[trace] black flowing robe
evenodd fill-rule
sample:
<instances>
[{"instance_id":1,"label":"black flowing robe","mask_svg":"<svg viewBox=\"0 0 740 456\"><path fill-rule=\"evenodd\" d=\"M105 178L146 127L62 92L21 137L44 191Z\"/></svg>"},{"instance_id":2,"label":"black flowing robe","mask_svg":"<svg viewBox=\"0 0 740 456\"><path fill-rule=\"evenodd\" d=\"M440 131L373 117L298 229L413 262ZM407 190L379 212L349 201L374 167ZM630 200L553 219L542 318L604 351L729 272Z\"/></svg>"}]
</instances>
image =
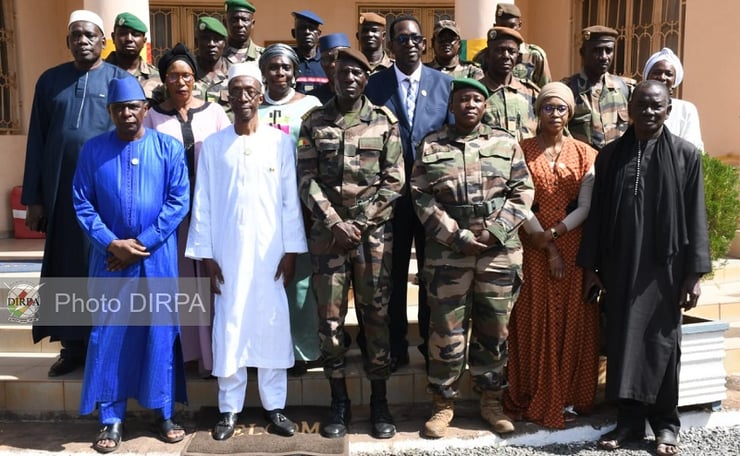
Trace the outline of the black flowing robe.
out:
<instances>
[{"instance_id":1,"label":"black flowing robe","mask_svg":"<svg viewBox=\"0 0 740 456\"><path fill-rule=\"evenodd\" d=\"M597 271L607 291L603 298L607 319L607 399L631 399L654 404L666 374L679 370L682 311L678 304L682 281L690 274L702 274L711 271L701 157L694 145L669 133L677 166L677 187L683 191L688 242L680 246L678 253L668 260L659 261L655 246L660 222L657 209L657 175L662 165L656 155L656 140L648 141L643 152L639 174L637 170L637 142L624 137L606 146L598 156L595 164L596 175L590 212L585 225L577 262L583 268ZM669 393L677 399L677 384L667 387L676 390ZM618 161L611 158L614 154L620 154Z\"/></svg>"},{"instance_id":2,"label":"black flowing robe","mask_svg":"<svg viewBox=\"0 0 740 456\"><path fill-rule=\"evenodd\" d=\"M108 83L111 79L131 77L126 71L104 62L93 70L87 71L78 70L71 61L45 71L36 83L28 134L22 197L22 203L26 205L43 204L48 221L41 277L87 277L88 271L89 243L77 221L72 200L72 181L79 154L85 141L111 129L113 125L107 110ZM86 340L89 333L89 327L71 326L49 326L33 325L33 338L35 343L48 336L53 340ZM45 299L42 288L41 303L43 316Z\"/></svg>"}]
</instances>

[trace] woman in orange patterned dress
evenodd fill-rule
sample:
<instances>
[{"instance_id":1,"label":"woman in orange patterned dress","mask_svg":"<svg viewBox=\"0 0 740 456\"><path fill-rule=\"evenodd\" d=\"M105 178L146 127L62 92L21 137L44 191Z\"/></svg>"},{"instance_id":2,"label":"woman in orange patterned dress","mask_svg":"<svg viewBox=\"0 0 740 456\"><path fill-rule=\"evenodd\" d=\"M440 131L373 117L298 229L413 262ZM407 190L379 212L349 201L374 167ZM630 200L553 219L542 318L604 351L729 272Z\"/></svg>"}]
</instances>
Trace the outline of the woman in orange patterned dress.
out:
<instances>
[{"instance_id":1,"label":"woman in orange patterned dress","mask_svg":"<svg viewBox=\"0 0 740 456\"><path fill-rule=\"evenodd\" d=\"M504 398L505 410L513 417L533 422L551 428L563 428L575 413L590 413L593 403L598 379L598 304L584 302L582 294L582 270L574 264L581 239L581 225L589 212L594 176L593 165L597 152L588 145L569 136L565 128L574 110L574 98L569 88L559 81L545 85L535 103L535 109L540 121L537 137L522 141L521 145L535 186L535 198L530 217L524 225L527 235L522 237L524 249L524 283L510 320L508 375L509 387Z\"/></svg>"}]
</instances>

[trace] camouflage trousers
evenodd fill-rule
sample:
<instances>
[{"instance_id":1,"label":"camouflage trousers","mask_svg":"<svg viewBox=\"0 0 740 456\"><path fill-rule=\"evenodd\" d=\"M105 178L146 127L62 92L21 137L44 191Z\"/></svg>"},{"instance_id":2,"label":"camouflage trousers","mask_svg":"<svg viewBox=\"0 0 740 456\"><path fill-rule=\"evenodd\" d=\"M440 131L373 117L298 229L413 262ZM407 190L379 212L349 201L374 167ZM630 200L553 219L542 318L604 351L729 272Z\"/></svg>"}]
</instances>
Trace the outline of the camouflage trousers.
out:
<instances>
[{"instance_id":1,"label":"camouflage trousers","mask_svg":"<svg viewBox=\"0 0 740 456\"><path fill-rule=\"evenodd\" d=\"M367 377L371 380L387 379L390 375L390 346L388 305L390 296L390 278L392 243L392 224L386 223L367 234L358 247L348 252L334 252L335 248L330 248L328 253L317 252L316 246L327 243L313 242L317 229L316 224L311 232L313 273L312 288L316 297L319 316L319 339L324 362L324 371L327 378L344 378L346 348L344 344L344 324L348 309L348 298L350 283L353 289L355 306L363 322L366 342L366 351L363 362ZM325 232L332 236L325 228L319 227Z\"/></svg>"},{"instance_id":2,"label":"camouflage trousers","mask_svg":"<svg viewBox=\"0 0 740 456\"><path fill-rule=\"evenodd\" d=\"M432 389L456 391L458 381L464 370L467 356L471 375L479 388L497 390L505 385L504 368L508 358L507 336L509 318L520 289L521 279L522 249L499 246L489 249L475 257L456 252L428 238L424 270L431 316L429 332L429 362L428 379ZM468 348L468 328L471 334Z\"/></svg>"}]
</instances>

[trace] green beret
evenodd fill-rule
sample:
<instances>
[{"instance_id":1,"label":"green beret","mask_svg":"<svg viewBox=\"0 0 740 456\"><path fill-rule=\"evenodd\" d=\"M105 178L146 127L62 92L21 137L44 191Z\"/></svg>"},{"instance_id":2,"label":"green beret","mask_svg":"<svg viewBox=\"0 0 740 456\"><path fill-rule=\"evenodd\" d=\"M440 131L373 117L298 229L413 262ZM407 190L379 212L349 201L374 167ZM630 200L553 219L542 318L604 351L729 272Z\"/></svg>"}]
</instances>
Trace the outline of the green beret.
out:
<instances>
[{"instance_id":1,"label":"green beret","mask_svg":"<svg viewBox=\"0 0 740 456\"><path fill-rule=\"evenodd\" d=\"M477 90L483 94L487 99L489 96L489 92L485 85L479 81L471 78L455 78L451 83L450 95L452 95L455 91L463 89L470 88Z\"/></svg>"},{"instance_id":2,"label":"green beret","mask_svg":"<svg viewBox=\"0 0 740 456\"><path fill-rule=\"evenodd\" d=\"M132 14L127 12L124 12L117 15L115 19L114 27L126 27L139 32L143 33L147 33L148 29L144 22L142 22L139 18Z\"/></svg>"},{"instance_id":3,"label":"green beret","mask_svg":"<svg viewBox=\"0 0 740 456\"><path fill-rule=\"evenodd\" d=\"M615 41L619 34L617 30L605 26L599 25L595 25L582 29L582 37L584 42L589 41Z\"/></svg>"},{"instance_id":4,"label":"green beret","mask_svg":"<svg viewBox=\"0 0 740 456\"><path fill-rule=\"evenodd\" d=\"M499 17L506 16L511 16L521 18L521 12L519 8L515 4L511 3L498 3L496 10L496 16Z\"/></svg>"},{"instance_id":5,"label":"green beret","mask_svg":"<svg viewBox=\"0 0 740 456\"><path fill-rule=\"evenodd\" d=\"M221 21L213 17L206 16L199 18L197 26L199 31L210 31L222 36L224 38L228 36L228 32L226 28Z\"/></svg>"},{"instance_id":6,"label":"green beret","mask_svg":"<svg viewBox=\"0 0 740 456\"><path fill-rule=\"evenodd\" d=\"M256 8L253 4L246 0L225 0L225 7L226 11L237 10L244 10L248 11L252 13L256 12Z\"/></svg>"}]
</instances>

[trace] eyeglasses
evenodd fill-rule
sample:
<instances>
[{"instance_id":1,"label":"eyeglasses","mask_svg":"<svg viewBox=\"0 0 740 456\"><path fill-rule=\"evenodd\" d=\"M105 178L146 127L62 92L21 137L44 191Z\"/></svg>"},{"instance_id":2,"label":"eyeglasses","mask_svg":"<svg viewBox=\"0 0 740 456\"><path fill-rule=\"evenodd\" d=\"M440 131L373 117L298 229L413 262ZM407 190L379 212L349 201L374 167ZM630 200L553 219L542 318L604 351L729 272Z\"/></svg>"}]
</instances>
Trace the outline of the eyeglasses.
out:
<instances>
[{"instance_id":1,"label":"eyeglasses","mask_svg":"<svg viewBox=\"0 0 740 456\"><path fill-rule=\"evenodd\" d=\"M190 73L166 73L166 81L170 83L177 83L180 79L185 83L190 83L194 81L194 74Z\"/></svg>"},{"instance_id":2,"label":"eyeglasses","mask_svg":"<svg viewBox=\"0 0 740 456\"><path fill-rule=\"evenodd\" d=\"M412 35L403 34L395 37L394 41L401 45L407 45L411 41L416 47L423 42L425 36L416 34Z\"/></svg>"},{"instance_id":3,"label":"eyeglasses","mask_svg":"<svg viewBox=\"0 0 740 456\"><path fill-rule=\"evenodd\" d=\"M242 99L246 94L248 101L252 100L263 92L250 88L240 88L236 87L228 90L228 94L230 98L235 99Z\"/></svg>"},{"instance_id":4,"label":"eyeglasses","mask_svg":"<svg viewBox=\"0 0 740 456\"><path fill-rule=\"evenodd\" d=\"M568 112L568 106L564 105L555 105L547 104L542 106L542 112L543 110L546 114L551 115L556 112L558 114L557 115L561 116Z\"/></svg>"}]
</instances>

